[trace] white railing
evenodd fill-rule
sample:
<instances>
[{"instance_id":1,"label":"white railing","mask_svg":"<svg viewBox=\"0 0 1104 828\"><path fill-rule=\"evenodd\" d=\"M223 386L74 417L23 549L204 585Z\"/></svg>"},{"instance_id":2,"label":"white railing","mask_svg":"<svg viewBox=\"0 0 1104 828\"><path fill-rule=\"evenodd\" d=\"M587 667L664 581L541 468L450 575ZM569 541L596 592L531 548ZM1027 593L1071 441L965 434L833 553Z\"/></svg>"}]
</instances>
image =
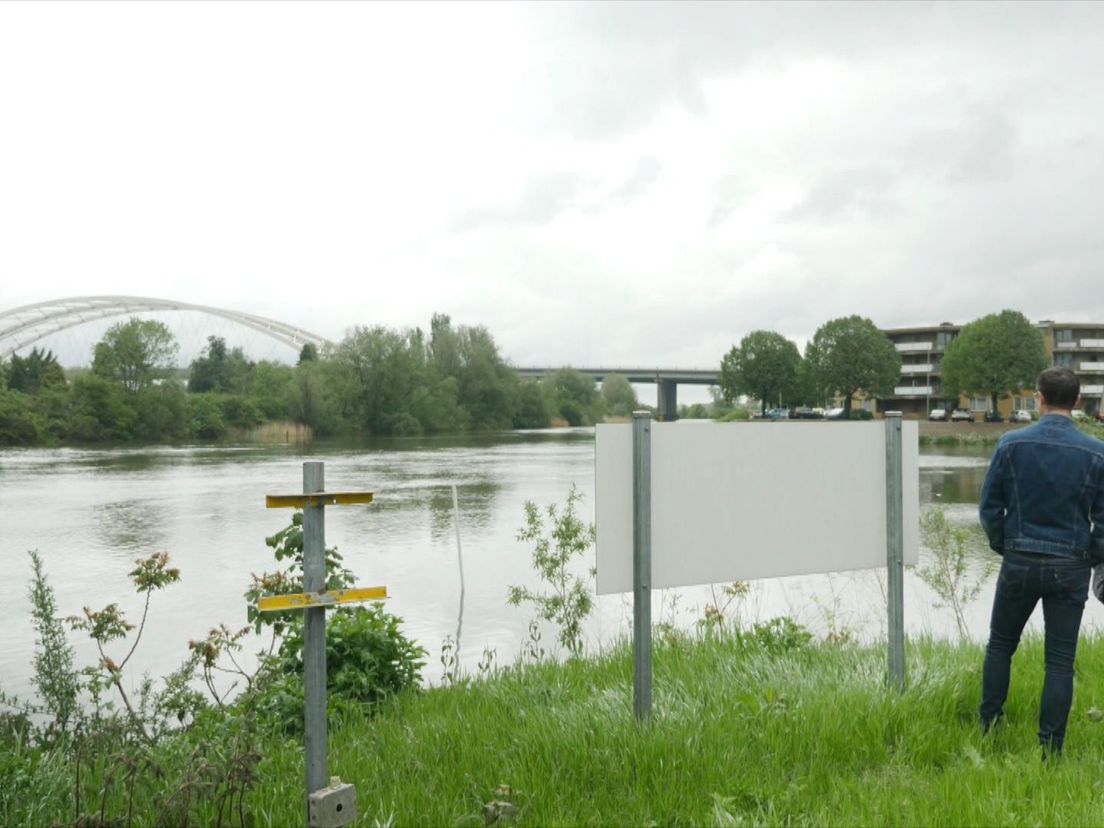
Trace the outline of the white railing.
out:
<instances>
[{"instance_id":1,"label":"white railing","mask_svg":"<svg viewBox=\"0 0 1104 828\"><path fill-rule=\"evenodd\" d=\"M899 386L894 388L894 395L901 397L908 397L927 396L932 394L933 390L931 386Z\"/></svg>"},{"instance_id":2,"label":"white railing","mask_svg":"<svg viewBox=\"0 0 1104 828\"><path fill-rule=\"evenodd\" d=\"M1092 362L1081 362L1078 370L1084 372L1095 373L1104 372L1104 362L1094 361Z\"/></svg>"},{"instance_id":3,"label":"white railing","mask_svg":"<svg viewBox=\"0 0 1104 828\"><path fill-rule=\"evenodd\" d=\"M1104 385L1081 385L1081 393L1082 397L1100 395L1104 395Z\"/></svg>"},{"instance_id":4,"label":"white railing","mask_svg":"<svg viewBox=\"0 0 1104 828\"><path fill-rule=\"evenodd\" d=\"M932 373L934 370L934 365L930 364L920 364L902 365L901 370L901 375L919 375Z\"/></svg>"},{"instance_id":5,"label":"white railing","mask_svg":"<svg viewBox=\"0 0 1104 828\"><path fill-rule=\"evenodd\" d=\"M1079 345L1083 348L1104 348L1104 339L1082 339Z\"/></svg>"},{"instance_id":6,"label":"white railing","mask_svg":"<svg viewBox=\"0 0 1104 828\"><path fill-rule=\"evenodd\" d=\"M895 343L895 349L899 352L926 352L934 350L934 342L904 342L902 343Z\"/></svg>"}]
</instances>

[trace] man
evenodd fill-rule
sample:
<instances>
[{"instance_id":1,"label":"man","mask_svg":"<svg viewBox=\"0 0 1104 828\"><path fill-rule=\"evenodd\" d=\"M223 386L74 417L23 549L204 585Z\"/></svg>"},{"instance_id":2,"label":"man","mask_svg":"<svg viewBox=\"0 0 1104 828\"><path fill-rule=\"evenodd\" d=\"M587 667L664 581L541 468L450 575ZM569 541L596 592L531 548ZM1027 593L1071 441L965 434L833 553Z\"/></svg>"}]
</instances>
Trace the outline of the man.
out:
<instances>
[{"instance_id":1,"label":"man","mask_svg":"<svg viewBox=\"0 0 1104 828\"><path fill-rule=\"evenodd\" d=\"M1075 651L1093 563L1104 556L1104 443L1081 432L1072 420L1072 410L1079 401L1080 382L1071 369L1055 367L1043 371L1038 381L1042 417L1036 424L1005 434L999 441L984 482L979 511L991 548L1004 556L993 602L989 640L984 661L980 713L982 727L986 732L1000 720L1008 692L1011 661L1027 621L1037 603L1042 600L1045 635L1045 674L1039 714L1039 740L1045 755L1061 753L1072 699Z\"/></svg>"}]
</instances>

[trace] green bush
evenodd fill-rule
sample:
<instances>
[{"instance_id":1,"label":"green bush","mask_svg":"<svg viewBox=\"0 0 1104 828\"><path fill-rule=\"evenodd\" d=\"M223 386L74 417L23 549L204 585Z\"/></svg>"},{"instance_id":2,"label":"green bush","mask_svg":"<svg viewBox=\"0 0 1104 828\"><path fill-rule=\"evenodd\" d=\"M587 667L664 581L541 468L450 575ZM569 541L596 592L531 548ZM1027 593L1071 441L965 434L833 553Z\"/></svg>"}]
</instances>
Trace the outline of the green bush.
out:
<instances>
[{"instance_id":1,"label":"green bush","mask_svg":"<svg viewBox=\"0 0 1104 828\"><path fill-rule=\"evenodd\" d=\"M22 393L0 390L0 445L13 446L29 446L37 444L40 440L41 424L32 407L30 398Z\"/></svg>"},{"instance_id":2,"label":"green bush","mask_svg":"<svg viewBox=\"0 0 1104 828\"><path fill-rule=\"evenodd\" d=\"M403 635L400 618L386 612L381 602L366 606L340 609L327 615L327 687L334 701L373 705L400 691L417 686L426 652ZM249 606L248 620L258 632L265 626L272 627L280 645L259 678L257 704L261 716L269 725L288 732L301 731L303 719L303 616L302 612L259 613L254 607L259 596L300 592L303 573L303 513L296 511L289 526L265 540L277 561L287 565L277 572L255 575L246 596ZM325 549L326 590L350 588L355 582L355 575L343 566L342 557L334 546Z\"/></svg>"},{"instance_id":3,"label":"green bush","mask_svg":"<svg viewBox=\"0 0 1104 828\"><path fill-rule=\"evenodd\" d=\"M218 400L222 418L226 424L237 428L248 429L259 425L264 421L264 417L258 405L252 400L246 397L230 395L220 395Z\"/></svg>"},{"instance_id":4,"label":"green bush","mask_svg":"<svg viewBox=\"0 0 1104 828\"><path fill-rule=\"evenodd\" d=\"M781 655L807 649L811 646L813 639L812 633L789 617L774 617L766 622L754 624L750 633L739 633L739 638L745 643L754 645L771 654Z\"/></svg>"},{"instance_id":5,"label":"green bush","mask_svg":"<svg viewBox=\"0 0 1104 828\"><path fill-rule=\"evenodd\" d=\"M750 419L751 415L748 409L742 407L740 408L736 408L722 415L719 420L721 422L746 421Z\"/></svg>"},{"instance_id":6,"label":"green bush","mask_svg":"<svg viewBox=\"0 0 1104 828\"><path fill-rule=\"evenodd\" d=\"M188 403L190 430L192 436L201 439L217 439L225 435L226 425L220 406L214 394L203 394L191 394L188 398Z\"/></svg>"},{"instance_id":7,"label":"green bush","mask_svg":"<svg viewBox=\"0 0 1104 828\"><path fill-rule=\"evenodd\" d=\"M418 686L426 652L404 635L400 627L403 619L388 613L379 602L362 607L337 610L327 616L326 643L327 692L339 705L342 701L373 706L398 693ZM295 624L290 629L270 667L269 683L263 686L257 705L269 724L288 732L300 732L303 721L303 625Z\"/></svg>"}]
</instances>

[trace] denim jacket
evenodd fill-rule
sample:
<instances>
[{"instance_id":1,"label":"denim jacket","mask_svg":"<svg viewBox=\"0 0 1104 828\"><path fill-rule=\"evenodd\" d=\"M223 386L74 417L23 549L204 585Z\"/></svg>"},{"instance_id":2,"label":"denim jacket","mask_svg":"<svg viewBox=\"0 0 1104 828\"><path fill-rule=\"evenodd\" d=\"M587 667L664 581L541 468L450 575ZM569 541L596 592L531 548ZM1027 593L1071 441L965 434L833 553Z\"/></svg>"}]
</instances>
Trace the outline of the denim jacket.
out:
<instances>
[{"instance_id":1,"label":"denim jacket","mask_svg":"<svg viewBox=\"0 0 1104 828\"><path fill-rule=\"evenodd\" d=\"M1071 419L1051 413L1029 427L1006 433L999 441L984 482L979 507L980 520L993 550L1104 560L1104 443L1083 433Z\"/></svg>"}]
</instances>

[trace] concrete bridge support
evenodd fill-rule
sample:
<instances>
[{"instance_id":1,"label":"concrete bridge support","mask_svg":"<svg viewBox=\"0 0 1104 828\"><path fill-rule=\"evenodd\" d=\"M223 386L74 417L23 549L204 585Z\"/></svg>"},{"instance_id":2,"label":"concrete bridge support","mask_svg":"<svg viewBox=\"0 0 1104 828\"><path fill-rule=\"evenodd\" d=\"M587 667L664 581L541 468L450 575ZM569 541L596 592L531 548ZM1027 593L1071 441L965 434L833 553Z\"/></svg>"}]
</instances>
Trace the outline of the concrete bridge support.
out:
<instances>
[{"instance_id":1,"label":"concrete bridge support","mask_svg":"<svg viewBox=\"0 0 1104 828\"><path fill-rule=\"evenodd\" d=\"M663 421L672 422L678 419L677 388L677 381L668 379L660 379L657 386L658 418Z\"/></svg>"}]
</instances>

